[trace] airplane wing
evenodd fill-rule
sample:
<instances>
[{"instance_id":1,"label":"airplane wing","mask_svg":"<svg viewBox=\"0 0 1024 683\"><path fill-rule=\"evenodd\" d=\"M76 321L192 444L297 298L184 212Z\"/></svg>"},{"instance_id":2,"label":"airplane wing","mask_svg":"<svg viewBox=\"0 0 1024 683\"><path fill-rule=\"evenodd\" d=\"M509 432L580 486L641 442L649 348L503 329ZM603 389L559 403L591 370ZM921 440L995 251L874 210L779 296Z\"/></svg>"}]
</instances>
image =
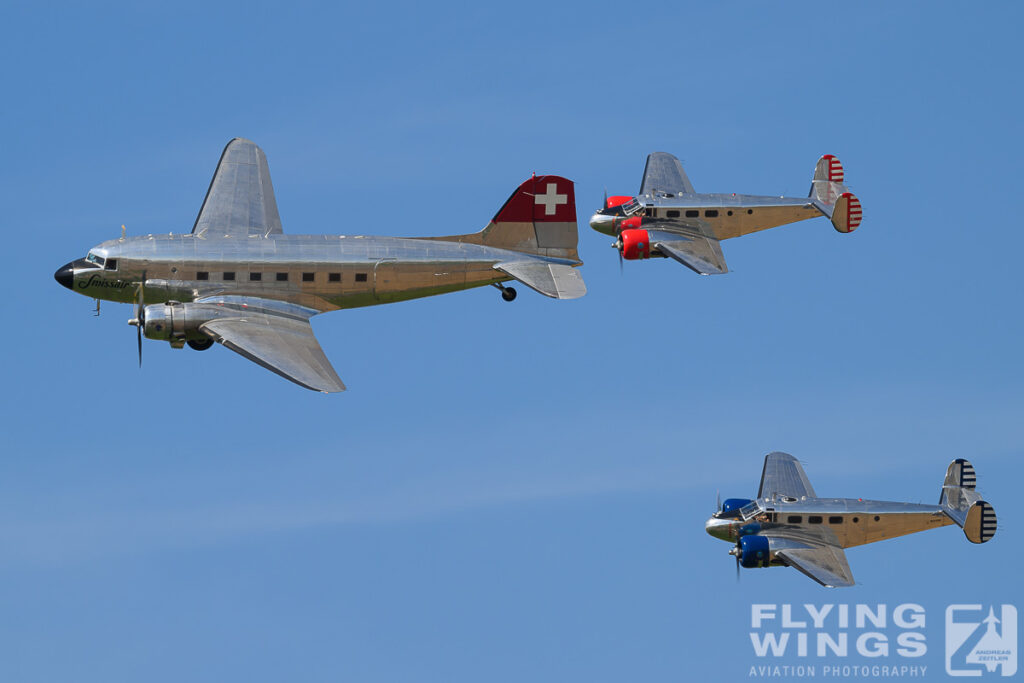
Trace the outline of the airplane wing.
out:
<instances>
[{"instance_id":1,"label":"airplane wing","mask_svg":"<svg viewBox=\"0 0 1024 683\"><path fill-rule=\"evenodd\" d=\"M220 297L197 302L209 311L210 319L200 325L198 329L229 349L285 378L306 388L327 393L345 391L345 386L329 362L314 335L309 319L316 311L289 304L250 297Z\"/></svg>"},{"instance_id":2,"label":"airplane wing","mask_svg":"<svg viewBox=\"0 0 1024 683\"><path fill-rule=\"evenodd\" d=\"M663 254L676 260L701 275L720 274L729 272L718 240L701 235L685 235L648 230L651 246L660 250Z\"/></svg>"},{"instance_id":3,"label":"airplane wing","mask_svg":"<svg viewBox=\"0 0 1024 683\"><path fill-rule=\"evenodd\" d=\"M799 499L803 497L812 498L817 497L800 463L791 455L779 452L772 452L765 457L764 465L758 497L771 497L774 493Z\"/></svg>"},{"instance_id":4,"label":"airplane wing","mask_svg":"<svg viewBox=\"0 0 1024 683\"><path fill-rule=\"evenodd\" d=\"M581 275L576 269L570 266L537 260L525 261L502 262L495 265L495 269L506 274L538 292L546 296L558 299L574 299L584 296L587 290Z\"/></svg>"},{"instance_id":5,"label":"airplane wing","mask_svg":"<svg viewBox=\"0 0 1024 683\"><path fill-rule=\"evenodd\" d=\"M236 137L225 147L192 231L195 236L252 235L266 236L270 234L282 234L282 229L265 154L254 142Z\"/></svg>"},{"instance_id":6,"label":"airplane wing","mask_svg":"<svg viewBox=\"0 0 1024 683\"><path fill-rule=\"evenodd\" d=\"M815 528L780 526L763 531L759 534L768 538L775 557L827 587L846 587L854 585L853 576L840 542L835 533L826 527Z\"/></svg>"},{"instance_id":7,"label":"airplane wing","mask_svg":"<svg viewBox=\"0 0 1024 683\"><path fill-rule=\"evenodd\" d=\"M662 152L654 152L648 156L640 191L640 195L652 195L658 192L673 195L681 193L694 194L694 189L682 167L680 161L673 155Z\"/></svg>"},{"instance_id":8,"label":"airplane wing","mask_svg":"<svg viewBox=\"0 0 1024 683\"><path fill-rule=\"evenodd\" d=\"M776 557L826 587L848 587L854 585L854 579L844 552L841 548L827 545L820 545L804 548L783 549L777 552Z\"/></svg>"}]
</instances>

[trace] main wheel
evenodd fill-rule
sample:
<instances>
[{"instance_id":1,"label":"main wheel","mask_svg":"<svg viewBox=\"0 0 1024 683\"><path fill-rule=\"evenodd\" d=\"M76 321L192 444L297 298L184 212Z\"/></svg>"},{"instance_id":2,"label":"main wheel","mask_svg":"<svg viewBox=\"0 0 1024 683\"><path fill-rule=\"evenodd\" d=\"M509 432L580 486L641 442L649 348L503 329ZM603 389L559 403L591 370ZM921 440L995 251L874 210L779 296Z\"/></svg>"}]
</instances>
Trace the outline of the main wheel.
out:
<instances>
[{"instance_id":1,"label":"main wheel","mask_svg":"<svg viewBox=\"0 0 1024 683\"><path fill-rule=\"evenodd\" d=\"M201 351L209 349L214 343L213 339L197 340L191 340L191 339L187 341L188 346L194 350Z\"/></svg>"},{"instance_id":2,"label":"main wheel","mask_svg":"<svg viewBox=\"0 0 1024 683\"><path fill-rule=\"evenodd\" d=\"M507 287L502 290L501 295L504 300L508 302L515 300L517 293L515 289L511 287Z\"/></svg>"}]
</instances>

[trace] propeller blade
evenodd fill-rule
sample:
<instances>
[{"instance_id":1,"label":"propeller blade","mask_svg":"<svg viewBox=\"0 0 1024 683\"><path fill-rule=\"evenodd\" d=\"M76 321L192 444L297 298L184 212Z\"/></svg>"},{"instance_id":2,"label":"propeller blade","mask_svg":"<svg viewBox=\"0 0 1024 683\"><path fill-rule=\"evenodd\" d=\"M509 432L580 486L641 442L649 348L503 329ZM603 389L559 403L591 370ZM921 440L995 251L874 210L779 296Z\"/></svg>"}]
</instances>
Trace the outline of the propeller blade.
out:
<instances>
[{"instance_id":1,"label":"propeller blade","mask_svg":"<svg viewBox=\"0 0 1024 683\"><path fill-rule=\"evenodd\" d=\"M144 285L146 277L145 272L143 272L139 287L136 314L137 340L139 365L141 370L142 365L142 349L145 308L144 299Z\"/></svg>"},{"instance_id":2,"label":"propeller blade","mask_svg":"<svg viewBox=\"0 0 1024 683\"><path fill-rule=\"evenodd\" d=\"M604 209L608 209L608 192L606 186L604 189L604 196L603 203L602 205Z\"/></svg>"},{"instance_id":3,"label":"propeller blade","mask_svg":"<svg viewBox=\"0 0 1024 683\"><path fill-rule=\"evenodd\" d=\"M716 511L721 511L722 509L720 493L720 490L716 490Z\"/></svg>"},{"instance_id":4,"label":"propeller blade","mask_svg":"<svg viewBox=\"0 0 1024 683\"><path fill-rule=\"evenodd\" d=\"M735 558L736 570L736 582L739 583L740 581L740 558L737 554Z\"/></svg>"}]
</instances>

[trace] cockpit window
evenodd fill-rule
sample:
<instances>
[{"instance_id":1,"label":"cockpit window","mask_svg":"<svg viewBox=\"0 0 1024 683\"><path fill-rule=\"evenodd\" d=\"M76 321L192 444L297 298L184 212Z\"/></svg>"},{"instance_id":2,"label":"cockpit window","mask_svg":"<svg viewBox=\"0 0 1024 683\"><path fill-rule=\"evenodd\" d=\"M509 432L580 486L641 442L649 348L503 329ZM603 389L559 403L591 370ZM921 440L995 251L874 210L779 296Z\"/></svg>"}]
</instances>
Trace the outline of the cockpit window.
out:
<instances>
[{"instance_id":1,"label":"cockpit window","mask_svg":"<svg viewBox=\"0 0 1024 683\"><path fill-rule=\"evenodd\" d=\"M754 517L761 512L761 507L754 501L742 507L740 511L742 518L746 521Z\"/></svg>"},{"instance_id":2,"label":"cockpit window","mask_svg":"<svg viewBox=\"0 0 1024 683\"><path fill-rule=\"evenodd\" d=\"M105 262L105 258L98 255L92 252L89 252L85 260L96 265L103 268Z\"/></svg>"},{"instance_id":3,"label":"cockpit window","mask_svg":"<svg viewBox=\"0 0 1024 683\"><path fill-rule=\"evenodd\" d=\"M106 260L105 269L112 271L117 270L117 259L111 258Z\"/></svg>"},{"instance_id":4,"label":"cockpit window","mask_svg":"<svg viewBox=\"0 0 1024 683\"><path fill-rule=\"evenodd\" d=\"M623 212L626 216L631 216L639 211L643 208L635 197L621 205Z\"/></svg>"}]
</instances>

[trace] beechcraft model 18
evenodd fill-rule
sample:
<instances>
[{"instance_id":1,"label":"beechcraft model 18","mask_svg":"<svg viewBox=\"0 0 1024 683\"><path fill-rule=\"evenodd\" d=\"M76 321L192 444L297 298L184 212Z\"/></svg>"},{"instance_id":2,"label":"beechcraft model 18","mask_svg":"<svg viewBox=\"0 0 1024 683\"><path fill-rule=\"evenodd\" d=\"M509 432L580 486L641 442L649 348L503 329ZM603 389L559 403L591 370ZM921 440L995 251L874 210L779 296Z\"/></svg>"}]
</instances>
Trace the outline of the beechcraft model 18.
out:
<instances>
[{"instance_id":1,"label":"beechcraft model 18","mask_svg":"<svg viewBox=\"0 0 1024 683\"><path fill-rule=\"evenodd\" d=\"M94 246L85 258L68 263L54 274L58 283L93 299L135 303L135 318L129 322L137 327L140 365L143 337L168 341L175 348L207 349L215 342L304 387L328 393L346 389L312 333L310 317L333 310L401 301L487 285L496 286L506 301L515 299L515 290L502 284L513 279L550 298L567 299L582 297L587 290L578 272L577 229L573 182L557 175L535 176L523 182L481 232L454 236L409 238L332 235L283 235L266 157L255 143L236 137L225 148L191 233L123 237Z\"/></svg>"},{"instance_id":2,"label":"beechcraft model 18","mask_svg":"<svg viewBox=\"0 0 1024 683\"><path fill-rule=\"evenodd\" d=\"M844 171L839 159L832 155L825 155L817 162L808 198L775 197L732 194L700 194L696 192L677 158L668 153L656 152L648 156L639 196L606 196L603 208L592 216L590 226L597 231L617 238L614 245L621 257L630 260L668 256L701 275L722 274L728 271L719 241L823 215L829 218L838 232L851 233L862 221L861 203L844 184Z\"/></svg>"},{"instance_id":3,"label":"beechcraft model 18","mask_svg":"<svg viewBox=\"0 0 1024 683\"><path fill-rule=\"evenodd\" d=\"M852 587L854 580L843 549L952 524L959 525L971 543L984 543L994 536L997 524L994 509L976 491L976 474L971 462L958 458L948 466L938 505L817 497L799 462L788 454L776 452L766 456L757 499L727 499L706 523L706 531L712 536L735 544L729 553L736 557L737 569L783 565L793 567L826 587Z\"/></svg>"}]
</instances>

